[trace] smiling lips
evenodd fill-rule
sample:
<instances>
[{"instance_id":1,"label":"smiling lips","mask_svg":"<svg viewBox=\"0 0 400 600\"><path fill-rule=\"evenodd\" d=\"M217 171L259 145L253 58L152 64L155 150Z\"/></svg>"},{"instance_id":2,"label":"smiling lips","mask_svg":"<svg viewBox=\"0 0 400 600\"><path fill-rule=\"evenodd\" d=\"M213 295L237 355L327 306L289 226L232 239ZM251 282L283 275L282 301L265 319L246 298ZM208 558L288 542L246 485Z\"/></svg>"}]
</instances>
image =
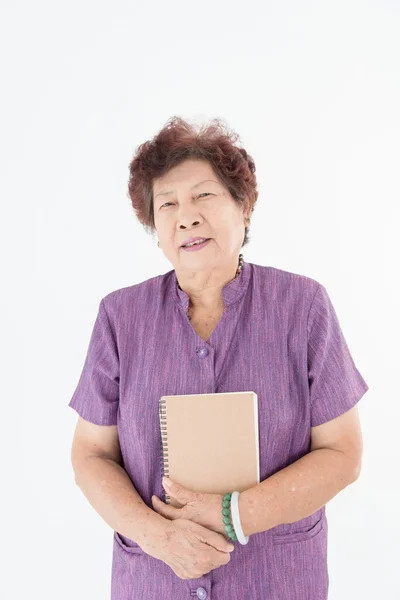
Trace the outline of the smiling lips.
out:
<instances>
[{"instance_id":1,"label":"smiling lips","mask_svg":"<svg viewBox=\"0 0 400 600\"><path fill-rule=\"evenodd\" d=\"M201 249L207 245L210 240L211 239L204 239L204 238L200 241L192 242L185 246L182 246L182 249L186 251L197 251Z\"/></svg>"},{"instance_id":2,"label":"smiling lips","mask_svg":"<svg viewBox=\"0 0 400 600\"><path fill-rule=\"evenodd\" d=\"M211 238L203 238L197 237L195 238L191 238L185 241L182 245L182 247L190 247L194 245L197 245L204 242L209 240Z\"/></svg>"}]
</instances>

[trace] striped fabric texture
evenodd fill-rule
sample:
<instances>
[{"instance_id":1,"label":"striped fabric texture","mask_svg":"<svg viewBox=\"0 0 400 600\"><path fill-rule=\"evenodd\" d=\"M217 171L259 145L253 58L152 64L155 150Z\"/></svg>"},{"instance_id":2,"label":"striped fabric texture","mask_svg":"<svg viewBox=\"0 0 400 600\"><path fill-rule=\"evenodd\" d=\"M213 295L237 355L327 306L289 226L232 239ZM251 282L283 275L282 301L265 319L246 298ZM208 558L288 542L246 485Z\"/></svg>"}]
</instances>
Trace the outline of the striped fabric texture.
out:
<instances>
[{"instance_id":1,"label":"striped fabric texture","mask_svg":"<svg viewBox=\"0 0 400 600\"><path fill-rule=\"evenodd\" d=\"M213 393L251 390L257 393L259 412L260 482L309 452L311 428L333 419L352 408L369 388L354 363L334 308L324 286L312 278L273 267L244 262L241 273L223 287L224 313L207 342L196 333L186 315L190 297L179 287L175 270L109 293L101 299L80 377L69 405L83 418L98 425L117 425L125 469L144 502L152 509L151 498L153 494L166 501L161 481L163 472L158 408L161 395ZM236 544L228 563L196 579L182 580L164 562L146 554L136 542L117 532L113 532L113 551L111 571L111 600L189 600L193 597L214 600L327 600L329 583L327 556L328 525L324 507L296 523L282 524L251 536L247 545ZM206 432L197 430L194 422L192 434L206 438Z\"/></svg>"}]
</instances>

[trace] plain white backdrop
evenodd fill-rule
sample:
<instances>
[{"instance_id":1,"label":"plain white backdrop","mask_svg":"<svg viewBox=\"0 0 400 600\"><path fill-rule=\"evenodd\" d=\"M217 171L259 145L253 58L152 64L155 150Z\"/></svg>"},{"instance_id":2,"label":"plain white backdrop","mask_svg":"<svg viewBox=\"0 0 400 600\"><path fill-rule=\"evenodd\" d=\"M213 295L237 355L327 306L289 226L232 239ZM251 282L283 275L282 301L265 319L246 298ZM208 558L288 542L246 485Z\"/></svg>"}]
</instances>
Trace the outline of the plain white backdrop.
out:
<instances>
[{"instance_id":1,"label":"plain white backdrop","mask_svg":"<svg viewBox=\"0 0 400 600\"><path fill-rule=\"evenodd\" d=\"M93 509L75 483L69 455L77 414L67 406L81 373L99 301L106 293L170 270L172 266L136 219L127 196L128 164L137 146L157 133L173 114L201 122L218 116L240 134L242 144L256 161L259 197L252 219L249 244L243 250L245 260L311 276L326 286L356 364L370 388L359 404L365 447L361 477L328 503L330 600L399 599L398 557L400 489L399 478L399 326L400 6L395 0L314 2L277 1L127 2L2 1L0 12L1 78L1 137L2 345L2 546L6 554L0 596L6 600L37 598L41 600L108 600L111 571L112 530Z\"/></svg>"}]
</instances>

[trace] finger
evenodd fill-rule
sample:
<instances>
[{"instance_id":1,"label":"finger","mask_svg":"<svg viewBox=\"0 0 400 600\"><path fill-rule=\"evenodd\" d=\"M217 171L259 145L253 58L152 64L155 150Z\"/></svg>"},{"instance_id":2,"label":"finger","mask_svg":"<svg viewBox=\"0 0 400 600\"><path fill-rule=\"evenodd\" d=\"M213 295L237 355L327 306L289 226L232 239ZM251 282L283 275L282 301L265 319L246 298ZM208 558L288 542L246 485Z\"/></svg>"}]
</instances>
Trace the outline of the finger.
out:
<instances>
[{"instance_id":1,"label":"finger","mask_svg":"<svg viewBox=\"0 0 400 600\"><path fill-rule=\"evenodd\" d=\"M223 535L218 533L211 530L203 529L202 534L203 539L201 540L212 546L216 549L223 552L230 552L236 548L232 542L233 541L228 541Z\"/></svg>"},{"instance_id":2,"label":"finger","mask_svg":"<svg viewBox=\"0 0 400 600\"><path fill-rule=\"evenodd\" d=\"M180 513L181 509L168 505L161 501L157 496L153 495L152 498L152 503L155 510L160 514L170 519L176 519L181 517Z\"/></svg>"}]
</instances>

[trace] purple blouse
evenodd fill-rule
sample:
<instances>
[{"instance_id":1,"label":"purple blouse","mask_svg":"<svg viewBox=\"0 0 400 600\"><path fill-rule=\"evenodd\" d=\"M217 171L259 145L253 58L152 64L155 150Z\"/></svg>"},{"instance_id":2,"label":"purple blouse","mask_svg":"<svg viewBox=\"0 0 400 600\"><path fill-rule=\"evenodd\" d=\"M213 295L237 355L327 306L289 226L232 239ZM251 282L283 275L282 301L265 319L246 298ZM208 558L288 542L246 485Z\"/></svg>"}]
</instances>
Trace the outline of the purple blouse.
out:
<instances>
[{"instance_id":1,"label":"purple blouse","mask_svg":"<svg viewBox=\"0 0 400 600\"><path fill-rule=\"evenodd\" d=\"M161 436L159 422L159 400L162 395L194 394L251 390L257 392L259 412L260 482L310 452L310 428L335 418L352 408L369 388L356 367L340 327L337 315L324 286L312 278L273 267L244 262L240 275L222 287L224 313L207 342L196 333L186 315L190 297L178 286L175 270L111 292L101 300L80 378L69 405L84 419L98 425L117 425L124 467L141 498L152 509L151 497L154 493L163 500ZM326 600L328 596L327 539L328 526L324 506L313 514L294 523L278 525L266 531L251 535L247 545L236 544L230 562L197 579L181 580L165 562L146 554L136 542L114 531L111 585L111 600L188 600L192 597L214 600L237 598L241 600Z\"/></svg>"}]
</instances>

